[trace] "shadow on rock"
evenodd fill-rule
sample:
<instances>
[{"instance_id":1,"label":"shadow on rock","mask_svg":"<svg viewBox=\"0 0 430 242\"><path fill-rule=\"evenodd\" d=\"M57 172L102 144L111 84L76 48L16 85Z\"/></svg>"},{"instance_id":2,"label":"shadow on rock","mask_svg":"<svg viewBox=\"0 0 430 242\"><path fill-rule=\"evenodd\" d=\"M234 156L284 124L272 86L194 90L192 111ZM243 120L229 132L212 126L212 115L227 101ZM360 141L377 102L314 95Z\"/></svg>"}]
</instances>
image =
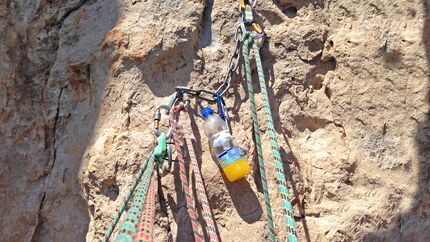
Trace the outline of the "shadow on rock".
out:
<instances>
[{"instance_id":1,"label":"shadow on rock","mask_svg":"<svg viewBox=\"0 0 430 242\"><path fill-rule=\"evenodd\" d=\"M242 179L238 181L234 182L229 182L225 176L223 171L216 158L211 155L213 162L215 162L223 179L228 192L234 206L239 215L245 222L250 224L260 220L262 213L262 209L258 198L255 193L246 179ZM197 125L194 118L196 115L193 110L193 113L190 113L191 123L191 127L193 131L193 134L196 138L195 147L197 151L201 151L202 146L200 142L201 136ZM201 152L197 152L196 156L198 161L200 162L202 156ZM201 162L199 165L201 166Z\"/></svg>"}]
</instances>

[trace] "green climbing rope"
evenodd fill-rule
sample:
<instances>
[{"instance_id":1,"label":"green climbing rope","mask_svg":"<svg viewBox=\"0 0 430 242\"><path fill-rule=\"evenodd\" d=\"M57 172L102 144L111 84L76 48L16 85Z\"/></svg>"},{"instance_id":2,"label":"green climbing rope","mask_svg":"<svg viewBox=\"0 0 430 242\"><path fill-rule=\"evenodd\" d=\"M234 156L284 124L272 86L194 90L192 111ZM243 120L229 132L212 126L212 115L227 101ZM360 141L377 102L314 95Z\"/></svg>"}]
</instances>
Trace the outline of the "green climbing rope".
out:
<instances>
[{"instance_id":1,"label":"green climbing rope","mask_svg":"<svg viewBox=\"0 0 430 242\"><path fill-rule=\"evenodd\" d=\"M108 242L110 237L111 237L114 230L122 214L125 210L128 203L140 180L143 174L149 163L154 163L150 161L153 160L153 150L150 154L149 158L141 165L141 167L136 175L135 179L133 182L129 191L126 195L123 202L120 207L116 215L115 216L111 225L108 229L103 240L103 242Z\"/></svg>"},{"instance_id":2,"label":"green climbing rope","mask_svg":"<svg viewBox=\"0 0 430 242\"><path fill-rule=\"evenodd\" d=\"M243 45L243 52L245 67L246 78L247 82L247 86L249 97L251 104L251 108L253 124L255 140L259 166L261 177L262 186L265 200L265 207L268 219L269 232L269 236L271 241L276 241L275 230L272 214L272 210L270 201L270 197L268 189L266 172L263 157L263 153L261 141L260 136L260 132L256 107L255 102L254 92L252 82L250 61L249 54L249 46L252 39L246 38Z\"/></svg>"},{"instance_id":3,"label":"green climbing rope","mask_svg":"<svg viewBox=\"0 0 430 242\"><path fill-rule=\"evenodd\" d=\"M154 168L154 161L155 157L152 153L148 162L147 167L144 172L142 180L137 190L134 195L132 200L130 209L128 210L127 215L121 225L117 236L114 242L131 242L136 231L136 226L138 223L142 212L143 206L150 182L151 178Z\"/></svg>"},{"instance_id":4,"label":"green climbing rope","mask_svg":"<svg viewBox=\"0 0 430 242\"><path fill-rule=\"evenodd\" d=\"M291 203L289 202L290 196L287 188L285 175L281 157L279 150L279 146L276 140L277 136L274 127L267 90L260 54L260 50L256 43L253 40L253 35L247 32L244 36L243 54L245 61L246 74L248 82L248 89L252 88L251 68L249 59L250 45L253 44L253 52L255 56L258 74L259 82L261 90L265 115L266 125L270 142L275 168L275 177L283 200L282 204L285 215L285 221L288 233L288 242L297 242L296 228L293 216L293 209ZM255 102L251 102L251 109L256 109ZM257 117L253 117L253 119Z\"/></svg>"}]
</instances>

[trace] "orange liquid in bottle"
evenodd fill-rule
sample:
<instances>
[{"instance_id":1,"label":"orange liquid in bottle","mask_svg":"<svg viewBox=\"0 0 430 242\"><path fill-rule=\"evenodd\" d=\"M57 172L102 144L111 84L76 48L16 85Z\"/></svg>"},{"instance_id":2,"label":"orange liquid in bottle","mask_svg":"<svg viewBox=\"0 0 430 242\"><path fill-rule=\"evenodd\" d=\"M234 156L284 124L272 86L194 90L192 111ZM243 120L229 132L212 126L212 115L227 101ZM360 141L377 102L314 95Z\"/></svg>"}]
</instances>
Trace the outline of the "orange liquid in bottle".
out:
<instances>
[{"instance_id":1,"label":"orange liquid in bottle","mask_svg":"<svg viewBox=\"0 0 430 242\"><path fill-rule=\"evenodd\" d=\"M242 158L244 159L240 159L229 165L223 168L223 170L227 178L230 182L233 182L238 180L244 177L250 173L251 169L246 159Z\"/></svg>"}]
</instances>

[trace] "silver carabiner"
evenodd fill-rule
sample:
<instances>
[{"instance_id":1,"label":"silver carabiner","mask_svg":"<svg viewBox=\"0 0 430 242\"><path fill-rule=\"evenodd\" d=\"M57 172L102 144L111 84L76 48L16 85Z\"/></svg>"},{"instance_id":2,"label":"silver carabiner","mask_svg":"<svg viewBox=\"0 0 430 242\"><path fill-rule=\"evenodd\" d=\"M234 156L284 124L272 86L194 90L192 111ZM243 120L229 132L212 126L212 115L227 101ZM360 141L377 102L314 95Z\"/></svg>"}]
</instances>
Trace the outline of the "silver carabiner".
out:
<instances>
[{"instance_id":1,"label":"silver carabiner","mask_svg":"<svg viewBox=\"0 0 430 242\"><path fill-rule=\"evenodd\" d=\"M236 43L239 41L241 41L242 37L244 32L243 33L244 28L242 26L242 21L237 27L235 32L234 39ZM239 37L240 34L240 39Z\"/></svg>"}]
</instances>

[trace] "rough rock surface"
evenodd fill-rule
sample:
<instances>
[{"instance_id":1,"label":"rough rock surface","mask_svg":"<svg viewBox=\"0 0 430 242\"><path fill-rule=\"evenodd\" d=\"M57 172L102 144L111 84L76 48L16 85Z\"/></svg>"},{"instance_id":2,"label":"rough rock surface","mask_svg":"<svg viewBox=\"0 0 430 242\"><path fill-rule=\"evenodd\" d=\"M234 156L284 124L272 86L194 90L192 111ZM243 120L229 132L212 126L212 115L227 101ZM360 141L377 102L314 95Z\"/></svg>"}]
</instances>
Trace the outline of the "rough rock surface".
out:
<instances>
[{"instance_id":1,"label":"rough rock surface","mask_svg":"<svg viewBox=\"0 0 430 242\"><path fill-rule=\"evenodd\" d=\"M166 102L176 86L218 88L234 43L232 33L238 22L238 1L232 0L60 0L6 0L0 2L0 177L0 233L3 241L100 241L127 191L139 166L154 143L149 128L155 106ZM430 40L430 11L427 0L271 0L258 3L258 19L268 36L262 54L276 128L278 133L301 241L430 241L430 166L430 133L428 91ZM265 241L268 237L260 179L255 157L248 97L240 69L227 96L236 143L246 150L254 172L243 181L228 183L210 156L199 117L191 120L202 171L212 209L223 241ZM184 199L177 174L161 178L165 202L157 208L156 241L191 241L192 233ZM264 145L269 181L279 239L284 240L280 203L269 155L269 147ZM201 104L193 102L191 106L197 110ZM184 125L189 125L190 119L183 118Z\"/></svg>"}]
</instances>

